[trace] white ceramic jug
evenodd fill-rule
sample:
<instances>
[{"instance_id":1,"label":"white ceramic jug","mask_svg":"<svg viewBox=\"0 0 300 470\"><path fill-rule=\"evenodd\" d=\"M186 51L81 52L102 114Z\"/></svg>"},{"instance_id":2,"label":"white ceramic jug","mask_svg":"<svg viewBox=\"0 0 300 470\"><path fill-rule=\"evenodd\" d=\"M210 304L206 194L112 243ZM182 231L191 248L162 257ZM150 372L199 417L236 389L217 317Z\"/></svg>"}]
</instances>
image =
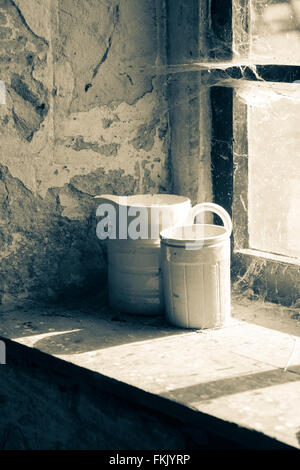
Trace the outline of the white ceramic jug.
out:
<instances>
[{"instance_id":1,"label":"white ceramic jug","mask_svg":"<svg viewBox=\"0 0 300 470\"><path fill-rule=\"evenodd\" d=\"M108 240L108 269L109 303L111 307L125 313L145 315L154 315L163 313L162 284L160 262L160 240L159 235L162 230L176 225L193 224L195 217L202 211L200 203L192 208L191 201L186 197L175 195L165 194L122 196L105 195L96 196L98 204L96 215L102 218L97 226L97 234L99 238ZM105 225L109 227L107 233L104 229Z\"/></svg>"}]
</instances>

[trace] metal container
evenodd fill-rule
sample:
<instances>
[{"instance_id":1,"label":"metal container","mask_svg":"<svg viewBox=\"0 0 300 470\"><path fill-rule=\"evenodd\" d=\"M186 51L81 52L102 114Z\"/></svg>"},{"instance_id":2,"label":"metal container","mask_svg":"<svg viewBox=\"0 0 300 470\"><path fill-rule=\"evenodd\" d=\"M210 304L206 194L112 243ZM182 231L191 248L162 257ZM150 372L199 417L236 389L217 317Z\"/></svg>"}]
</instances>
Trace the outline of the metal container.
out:
<instances>
[{"instance_id":1,"label":"metal container","mask_svg":"<svg viewBox=\"0 0 300 470\"><path fill-rule=\"evenodd\" d=\"M230 217L222 207L211 203L203 203L198 209L211 211L218 214L223 219L224 227L216 225L204 224L187 225L167 229L161 232L161 252L164 296L166 315L169 322L174 325L186 328L214 328L223 326L230 316L230 238L232 226Z\"/></svg>"}]
</instances>

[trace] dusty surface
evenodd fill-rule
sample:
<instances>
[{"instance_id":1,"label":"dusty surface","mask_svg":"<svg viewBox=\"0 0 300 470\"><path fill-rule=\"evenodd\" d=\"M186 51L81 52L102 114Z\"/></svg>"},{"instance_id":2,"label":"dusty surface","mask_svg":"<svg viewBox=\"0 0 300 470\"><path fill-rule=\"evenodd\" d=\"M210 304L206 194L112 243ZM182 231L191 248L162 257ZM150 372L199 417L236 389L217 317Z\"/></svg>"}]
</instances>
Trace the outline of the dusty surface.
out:
<instances>
[{"instance_id":1,"label":"dusty surface","mask_svg":"<svg viewBox=\"0 0 300 470\"><path fill-rule=\"evenodd\" d=\"M170 398L207 413L258 431L299 448L300 418L298 400L300 389L300 330L299 317L288 309L280 308L281 316L279 321L277 307L272 304L265 305L241 300L233 302L233 318L226 328L215 330L199 330L187 331L169 326L162 317L145 318L122 315L108 310L99 299L98 305L56 309L27 305L17 311L13 308L8 315L2 316L0 335L12 338L25 345L31 346L71 362L153 393Z\"/></svg>"},{"instance_id":2,"label":"dusty surface","mask_svg":"<svg viewBox=\"0 0 300 470\"><path fill-rule=\"evenodd\" d=\"M252 323L268 328L280 331L295 336L300 336L300 304L297 303L289 307L282 306L282 305L264 301L258 299L256 300L251 300L244 295L235 295L233 297L232 316L237 319Z\"/></svg>"}]
</instances>

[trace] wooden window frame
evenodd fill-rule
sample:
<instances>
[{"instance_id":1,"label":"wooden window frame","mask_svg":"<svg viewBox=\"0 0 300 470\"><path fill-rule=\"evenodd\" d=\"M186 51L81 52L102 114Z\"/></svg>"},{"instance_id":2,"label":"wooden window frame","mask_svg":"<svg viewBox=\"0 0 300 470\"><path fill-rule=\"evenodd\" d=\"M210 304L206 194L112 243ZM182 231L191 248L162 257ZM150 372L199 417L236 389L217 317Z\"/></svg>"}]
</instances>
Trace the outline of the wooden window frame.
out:
<instances>
[{"instance_id":1,"label":"wooden window frame","mask_svg":"<svg viewBox=\"0 0 300 470\"><path fill-rule=\"evenodd\" d=\"M234 284L243 290L251 291L251 295L258 295L268 300L290 305L300 298L300 260L251 249L249 245L248 222L248 138L247 105L236 98L235 88L216 86L211 88L212 122L212 176L214 201L227 209L232 216L233 222L232 265L232 276ZM239 33L242 37L242 48L239 52L247 52L248 23L249 19L248 10L248 0L240 0L237 8L237 1L227 0L211 0L211 27L214 34L226 43L224 50L219 53L219 57L213 57L216 62L214 71L210 71L210 78L214 73L216 82L223 78L242 79L254 82L258 79L249 65L239 66L232 65L224 71L222 67L218 68L218 60L223 61L232 59L233 42L241 38L235 38L235 24L237 20L237 11L239 15L239 25L243 24L243 30L239 27ZM300 79L300 66L251 64L255 65L259 76L267 82L291 83Z\"/></svg>"}]
</instances>

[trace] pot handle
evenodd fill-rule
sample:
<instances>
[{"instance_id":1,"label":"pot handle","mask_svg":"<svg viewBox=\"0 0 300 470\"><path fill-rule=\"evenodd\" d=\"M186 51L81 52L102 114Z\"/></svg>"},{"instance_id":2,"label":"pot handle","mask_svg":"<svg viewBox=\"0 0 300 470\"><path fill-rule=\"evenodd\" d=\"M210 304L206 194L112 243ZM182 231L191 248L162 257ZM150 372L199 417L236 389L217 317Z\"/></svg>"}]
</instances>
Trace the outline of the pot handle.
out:
<instances>
[{"instance_id":1,"label":"pot handle","mask_svg":"<svg viewBox=\"0 0 300 470\"><path fill-rule=\"evenodd\" d=\"M190 224L194 224L194 220L196 216L203 212L208 211L212 212L218 215L221 219L227 232L229 232L230 235L232 231L232 222L230 217L226 210L222 207L221 206L214 203L200 203L198 204L192 208L188 218L188 223Z\"/></svg>"}]
</instances>

